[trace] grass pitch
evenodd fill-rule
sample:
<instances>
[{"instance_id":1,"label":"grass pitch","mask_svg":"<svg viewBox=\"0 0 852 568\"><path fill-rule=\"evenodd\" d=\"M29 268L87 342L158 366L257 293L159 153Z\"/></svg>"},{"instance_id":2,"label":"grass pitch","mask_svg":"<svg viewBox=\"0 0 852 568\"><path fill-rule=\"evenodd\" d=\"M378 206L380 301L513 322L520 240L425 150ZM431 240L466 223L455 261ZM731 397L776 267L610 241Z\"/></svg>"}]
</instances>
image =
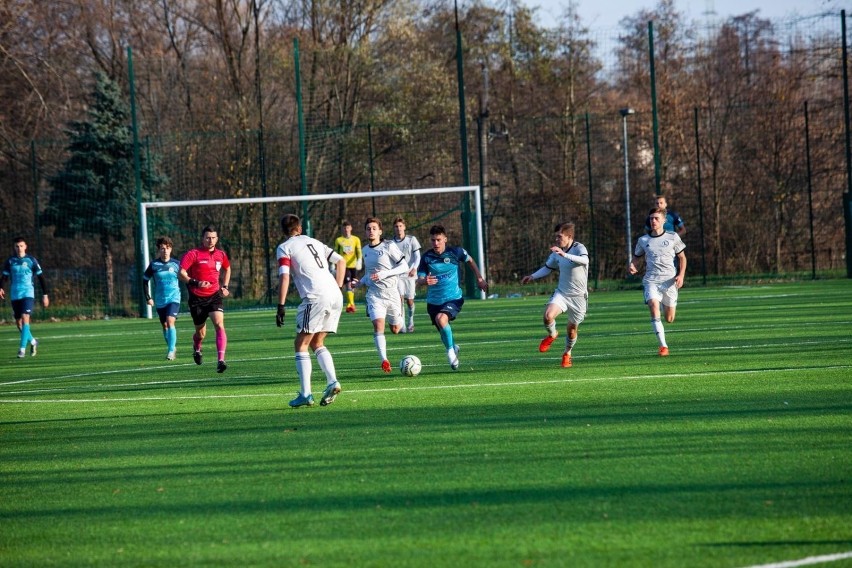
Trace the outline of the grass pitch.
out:
<instances>
[{"instance_id":1,"label":"grass pitch","mask_svg":"<svg viewBox=\"0 0 852 568\"><path fill-rule=\"evenodd\" d=\"M414 353L424 362L422 374L414 379L382 374L363 305L355 315L343 314L339 334L328 339L344 391L331 407L287 408L298 386L292 354L293 320L276 329L273 310L226 313L229 370L217 375L211 326L202 367L191 362L191 319L184 313L178 321L178 360L165 362L165 344L156 320L122 320L35 324L34 332L41 342L37 358L15 359L18 334L13 325L0 328L0 563L4 566L491 566L748 566L830 555L834 566L849 565L852 548L852 281L838 281L682 290L676 323L665 326L672 356L660 359L641 291L592 293L570 370L559 367L564 328L548 354L537 353L545 296L468 302L453 328L461 350L461 370L451 373L439 339L419 301L416 333L387 337L392 362ZM314 392L321 393L325 379L314 361Z\"/></svg>"}]
</instances>

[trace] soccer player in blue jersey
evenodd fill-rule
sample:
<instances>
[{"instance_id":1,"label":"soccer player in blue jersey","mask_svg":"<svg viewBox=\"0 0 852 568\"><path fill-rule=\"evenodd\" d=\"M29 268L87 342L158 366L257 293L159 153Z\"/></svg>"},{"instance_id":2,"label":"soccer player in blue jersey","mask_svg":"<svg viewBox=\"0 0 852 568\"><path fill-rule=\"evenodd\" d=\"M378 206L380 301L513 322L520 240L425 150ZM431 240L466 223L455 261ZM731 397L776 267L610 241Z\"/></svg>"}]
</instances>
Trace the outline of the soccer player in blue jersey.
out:
<instances>
[{"instance_id":1,"label":"soccer player in blue jersey","mask_svg":"<svg viewBox=\"0 0 852 568\"><path fill-rule=\"evenodd\" d=\"M447 352L447 357L452 370L459 369L459 347L455 342L450 324L455 319L462 308L464 301L459 282L461 268L466 263L474 273L480 290L487 292L488 286L473 259L463 247L447 246L447 235L443 226L435 225L430 228L430 241L432 248L422 255L417 271L418 277L417 284L427 285L427 311L433 324L437 328Z\"/></svg>"},{"instance_id":2,"label":"soccer player in blue jersey","mask_svg":"<svg viewBox=\"0 0 852 568\"><path fill-rule=\"evenodd\" d=\"M38 342L33 336L30 329L30 320L35 301L34 277L38 277L42 292L42 304L46 309L49 305L48 291L41 267L36 259L27 253L27 245L23 237L16 237L14 241L15 254L7 259L0 275L0 299L5 299L6 295L3 287L7 278L10 278L10 293L13 312L17 327L20 331L20 342L17 357L21 358L25 357L27 344L30 346L31 356L36 356L37 352Z\"/></svg>"},{"instance_id":3,"label":"soccer player in blue jersey","mask_svg":"<svg viewBox=\"0 0 852 568\"><path fill-rule=\"evenodd\" d=\"M155 306L163 329L163 335L167 345L167 360L174 360L176 356L176 345L177 337L175 323L180 308L181 294L179 284L180 265L177 259L171 257L173 242L168 236L158 237L156 244L159 255L149 265L143 275L143 291L148 305ZM149 282L153 279L155 286L154 298L150 295Z\"/></svg>"}]
</instances>

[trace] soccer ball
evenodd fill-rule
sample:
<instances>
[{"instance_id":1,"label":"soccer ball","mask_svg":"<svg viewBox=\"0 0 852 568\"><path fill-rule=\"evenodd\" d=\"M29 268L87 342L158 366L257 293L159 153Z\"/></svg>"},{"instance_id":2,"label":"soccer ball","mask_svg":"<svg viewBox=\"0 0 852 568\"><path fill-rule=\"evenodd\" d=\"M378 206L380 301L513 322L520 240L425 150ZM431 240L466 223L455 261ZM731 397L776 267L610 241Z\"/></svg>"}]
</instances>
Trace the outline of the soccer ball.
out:
<instances>
[{"instance_id":1,"label":"soccer ball","mask_svg":"<svg viewBox=\"0 0 852 568\"><path fill-rule=\"evenodd\" d=\"M422 365L420 359L413 355L406 355L400 362L400 370L403 375L409 377L413 377L418 375L422 369Z\"/></svg>"}]
</instances>

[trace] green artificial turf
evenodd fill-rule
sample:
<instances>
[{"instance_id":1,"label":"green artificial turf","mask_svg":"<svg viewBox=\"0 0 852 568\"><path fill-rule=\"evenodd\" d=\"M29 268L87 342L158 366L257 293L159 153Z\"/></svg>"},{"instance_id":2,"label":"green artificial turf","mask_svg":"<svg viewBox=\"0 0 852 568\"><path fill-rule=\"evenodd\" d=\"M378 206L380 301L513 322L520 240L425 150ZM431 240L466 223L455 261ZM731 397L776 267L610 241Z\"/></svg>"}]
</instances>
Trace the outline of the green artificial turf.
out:
<instances>
[{"instance_id":1,"label":"green artificial turf","mask_svg":"<svg viewBox=\"0 0 852 568\"><path fill-rule=\"evenodd\" d=\"M425 365L418 378L382 374L364 309L342 316L339 334L328 339L344 391L332 406L292 409L286 405L298 388L292 350L293 320L276 329L273 310L227 312L229 370L216 374L212 326L202 367L191 362L191 319L184 313L178 321L178 360L168 362L158 321L132 320L38 323L32 329L41 342L37 358L16 359L18 330L0 326L0 565L5 566L595 566L749 566L852 552L852 281L832 281L682 290L676 323L665 325L672 356L660 359L641 291L592 293L570 370L560 368L565 319L558 320L561 335L547 354L538 353L545 296L467 302L453 328L461 350L461 370L452 372L423 304L418 302L416 333L386 337L393 362L414 353ZM325 379L314 361L314 392L321 393ZM830 565L850 565L849 557Z\"/></svg>"}]
</instances>

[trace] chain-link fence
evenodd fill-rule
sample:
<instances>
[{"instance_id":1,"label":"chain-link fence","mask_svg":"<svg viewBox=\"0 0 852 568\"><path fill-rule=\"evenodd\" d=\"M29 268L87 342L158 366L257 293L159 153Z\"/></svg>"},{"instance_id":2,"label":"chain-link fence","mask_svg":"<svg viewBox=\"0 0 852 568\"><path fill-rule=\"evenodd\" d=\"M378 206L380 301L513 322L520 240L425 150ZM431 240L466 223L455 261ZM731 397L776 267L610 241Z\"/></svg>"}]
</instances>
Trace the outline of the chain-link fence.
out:
<instances>
[{"instance_id":1,"label":"chain-link fence","mask_svg":"<svg viewBox=\"0 0 852 568\"><path fill-rule=\"evenodd\" d=\"M447 101L440 121L348 122L330 118L327 106L306 101L301 123L295 94L268 80L264 97L281 96L279 104L268 104L263 130L247 117L245 129L216 130L215 109L201 105L202 113L188 111L188 100L206 95L176 88L195 83L160 75L161 61L137 60L140 124L139 150L150 178L162 181L140 187L142 201L170 201L354 192L465 185L464 172L483 189L482 209L485 225L484 244L488 277L497 286L513 286L546 258L556 222L575 221L578 239L591 250L591 285L613 287L625 282L627 257L659 190L685 220L689 278L840 275L845 265L842 195L845 190L844 111L838 18L834 15L792 24L759 37L729 28L700 31L678 62L661 57L658 65L660 104L656 115L648 102L624 117L618 111L625 105L618 93L629 82L616 54L599 66L599 99L558 115L511 113L496 96L490 107L469 111L466 126L469 164L463 164L457 101ZM0 241L10 243L14 235L23 234L47 271L57 306L90 306L92 313L136 313L140 282L133 217L111 249L110 267L104 266L104 244L93 236L57 237L55 227L43 226L42 213L51 195L64 189L50 182L70 157L63 142L34 141L29 159L10 166L5 179L18 190L3 193ZM285 208L255 204L237 207L192 207L152 213L148 234L172 236L177 254L196 245L202 226L216 224L234 264L235 299L264 304L274 283L274 249L280 239L278 221ZM379 215L389 225L400 214L425 246L430 223L441 222L451 227L453 241L464 240L466 202L448 200L361 200L310 203L295 212L309 217L313 234L326 242L333 242L343 218L351 221L358 232L366 215ZM488 88L469 71L467 83L470 92ZM194 129L167 127L178 114ZM105 301L106 278L114 280L112 299ZM292 69L288 62L276 77L283 81ZM209 84L210 93L225 88L220 79ZM731 52L724 46L732 37L738 41ZM204 78L209 70L195 69L190 72ZM738 63L736 74L723 55ZM171 98L158 104L154 92ZM628 239L628 187L631 232Z\"/></svg>"}]
</instances>

